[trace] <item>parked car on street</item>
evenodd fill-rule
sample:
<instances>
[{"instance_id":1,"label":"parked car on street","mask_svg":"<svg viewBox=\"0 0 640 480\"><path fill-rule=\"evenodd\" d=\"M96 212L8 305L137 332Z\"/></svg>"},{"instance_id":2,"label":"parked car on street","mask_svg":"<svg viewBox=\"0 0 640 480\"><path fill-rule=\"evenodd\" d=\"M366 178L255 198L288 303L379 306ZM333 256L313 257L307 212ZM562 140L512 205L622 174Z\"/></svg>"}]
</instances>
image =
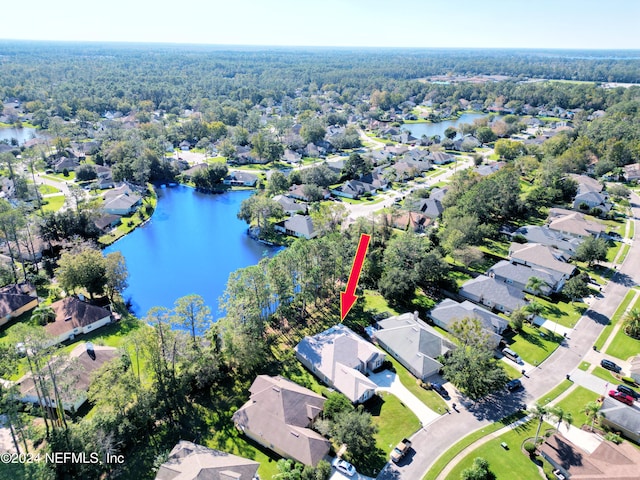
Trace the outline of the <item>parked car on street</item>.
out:
<instances>
[{"instance_id":1,"label":"parked car on street","mask_svg":"<svg viewBox=\"0 0 640 480\"><path fill-rule=\"evenodd\" d=\"M506 386L507 390L512 391L518 390L518 389L522 388L522 384L520 380L518 379L514 379L510 381L506 384Z\"/></svg>"},{"instance_id":2,"label":"parked car on street","mask_svg":"<svg viewBox=\"0 0 640 480\"><path fill-rule=\"evenodd\" d=\"M339 458L335 458L332 463L332 465L336 470L344 475L351 477L356 474L356 470L354 466L348 462L344 460Z\"/></svg>"},{"instance_id":3,"label":"parked car on street","mask_svg":"<svg viewBox=\"0 0 640 480\"><path fill-rule=\"evenodd\" d=\"M612 371L616 373L620 373L622 369L621 368L620 366L613 362L609 360L605 359L602 359L600 363L602 367L608 370Z\"/></svg>"},{"instance_id":4,"label":"parked car on street","mask_svg":"<svg viewBox=\"0 0 640 480\"><path fill-rule=\"evenodd\" d=\"M640 399L640 394L630 387L625 385L618 385L616 390L632 397L636 400Z\"/></svg>"},{"instance_id":5,"label":"parked car on street","mask_svg":"<svg viewBox=\"0 0 640 480\"><path fill-rule=\"evenodd\" d=\"M447 391L441 384L437 383L432 383L431 385L433 389L434 390L440 395L445 398L449 398L449 395Z\"/></svg>"},{"instance_id":6,"label":"parked car on street","mask_svg":"<svg viewBox=\"0 0 640 480\"><path fill-rule=\"evenodd\" d=\"M616 390L613 390L609 391L609 396L619 401L628 405L632 406L634 402L633 397L630 396Z\"/></svg>"}]
</instances>

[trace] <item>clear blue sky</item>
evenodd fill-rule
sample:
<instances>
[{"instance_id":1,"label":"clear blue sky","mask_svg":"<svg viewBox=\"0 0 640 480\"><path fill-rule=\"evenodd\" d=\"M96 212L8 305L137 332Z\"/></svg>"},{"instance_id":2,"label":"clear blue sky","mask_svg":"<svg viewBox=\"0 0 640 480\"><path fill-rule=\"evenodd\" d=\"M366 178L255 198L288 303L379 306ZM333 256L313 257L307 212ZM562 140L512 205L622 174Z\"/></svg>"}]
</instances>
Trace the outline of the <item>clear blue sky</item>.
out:
<instances>
[{"instance_id":1,"label":"clear blue sky","mask_svg":"<svg viewBox=\"0 0 640 480\"><path fill-rule=\"evenodd\" d=\"M640 49L640 0L312 0L106 0L93 2L86 0L6 0L0 9L3 18L0 39L161 42L248 45L426 47Z\"/></svg>"}]
</instances>

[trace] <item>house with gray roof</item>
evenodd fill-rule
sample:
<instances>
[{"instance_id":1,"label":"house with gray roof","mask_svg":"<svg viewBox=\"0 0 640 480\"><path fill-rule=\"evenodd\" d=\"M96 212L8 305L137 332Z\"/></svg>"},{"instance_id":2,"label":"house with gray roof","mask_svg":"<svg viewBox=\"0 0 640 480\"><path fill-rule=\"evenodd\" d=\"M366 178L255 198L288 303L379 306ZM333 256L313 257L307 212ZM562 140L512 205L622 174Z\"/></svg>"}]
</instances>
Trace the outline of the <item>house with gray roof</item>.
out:
<instances>
[{"instance_id":1,"label":"house with gray roof","mask_svg":"<svg viewBox=\"0 0 640 480\"><path fill-rule=\"evenodd\" d=\"M581 239L591 236L598 238L602 233L606 231L606 227L602 224L587 220L581 212L571 212L568 214L551 216L552 212L551 210L548 227L551 230L557 231L566 236ZM559 213L557 211L553 213Z\"/></svg>"},{"instance_id":2,"label":"house with gray roof","mask_svg":"<svg viewBox=\"0 0 640 480\"><path fill-rule=\"evenodd\" d=\"M440 200L431 197L424 199L420 201L418 208L419 212L428 217L432 219L436 219L440 217L444 210L444 208Z\"/></svg>"},{"instance_id":3,"label":"house with gray roof","mask_svg":"<svg viewBox=\"0 0 640 480\"><path fill-rule=\"evenodd\" d=\"M298 202L294 199L283 195L276 195L272 199L282 206L284 212L289 215L293 215L299 213L306 214L308 205L304 202Z\"/></svg>"},{"instance_id":4,"label":"house with gray roof","mask_svg":"<svg viewBox=\"0 0 640 480\"><path fill-rule=\"evenodd\" d=\"M181 440L171 451L166 461L159 468L154 480L253 480L257 478L257 471L260 465L258 462L217 450L210 449L204 446L187 441Z\"/></svg>"},{"instance_id":5,"label":"house with gray roof","mask_svg":"<svg viewBox=\"0 0 640 480\"><path fill-rule=\"evenodd\" d=\"M430 376L438 373L443 365L436 359L454 348L454 344L432 327L419 319L417 313L408 313L378 321L377 325L378 329L374 333L374 339L380 346L395 358L417 378L424 381Z\"/></svg>"},{"instance_id":6,"label":"house with gray roof","mask_svg":"<svg viewBox=\"0 0 640 480\"><path fill-rule=\"evenodd\" d=\"M258 179L257 175L249 172L239 171L232 171L223 179L222 183L225 185L234 186L239 186L254 187L257 183Z\"/></svg>"},{"instance_id":7,"label":"house with gray roof","mask_svg":"<svg viewBox=\"0 0 640 480\"><path fill-rule=\"evenodd\" d=\"M608 194L594 191L587 191L582 193L578 193L574 198L573 207L577 210L587 210L583 207L586 205L590 211L590 209L600 209L602 213L606 213L611 209L613 205L609 200Z\"/></svg>"},{"instance_id":8,"label":"house with gray roof","mask_svg":"<svg viewBox=\"0 0 640 480\"><path fill-rule=\"evenodd\" d=\"M629 361L630 367L629 372L629 376L634 379L637 383L640 383L640 355L636 355Z\"/></svg>"},{"instance_id":9,"label":"house with gray roof","mask_svg":"<svg viewBox=\"0 0 640 480\"><path fill-rule=\"evenodd\" d=\"M492 162L488 164L476 166L474 170L477 173L482 176L487 176L497 172L506 165L506 162L498 161L496 162Z\"/></svg>"},{"instance_id":10,"label":"house with gray roof","mask_svg":"<svg viewBox=\"0 0 640 480\"><path fill-rule=\"evenodd\" d=\"M501 339L501 335L508 326L507 320L469 301L459 303L451 299L445 299L433 308L429 314L434 324L448 331L456 321L469 318L474 318L478 320L486 333L489 335L489 340L493 346L497 347Z\"/></svg>"},{"instance_id":11,"label":"house with gray roof","mask_svg":"<svg viewBox=\"0 0 640 480\"><path fill-rule=\"evenodd\" d=\"M377 189L371 184L356 180L350 180L335 188L331 189L331 193L337 196L349 198L353 199L357 199L365 194L369 194L374 195Z\"/></svg>"},{"instance_id":12,"label":"house with gray roof","mask_svg":"<svg viewBox=\"0 0 640 480\"><path fill-rule=\"evenodd\" d=\"M429 157L432 163L439 165L450 163L454 161L455 159L454 155L448 153L442 152L432 152Z\"/></svg>"},{"instance_id":13,"label":"house with gray roof","mask_svg":"<svg viewBox=\"0 0 640 480\"><path fill-rule=\"evenodd\" d=\"M136 193L130 194L122 194L109 200L105 200L102 210L107 214L122 215L127 215L132 213L141 202L142 197Z\"/></svg>"},{"instance_id":14,"label":"house with gray roof","mask_svg":"<svg viewBox=\"0 0 640 480\"><path fill-rule=\"evenodd\" d=\"M637 443L640 443L640 410L622 403L609 397L605 397L600 410L602 416L600 420L601 423L610 427L615 431L620 431L622 435Z\"/></svg>"},{"instance_id":15,"label":"house with gray roof","mask_svg":"<svg viewBox=\"0 0 640 480\"><path fill-rule=\"evenodd\" d=\"M523 292L519 289L504 282L499 281L492 277L481 275L473 279L469 280L462 285L458 293L463 297L476 303L484 305L504 313L508 315L527 304Z\"/></svg>"},{"instance_id":16,"label":"house with gray roof","mask_svg":"<svg viewBox=\"0 0 640 480\"><path fill-rule=\"evenodd\" d=\"M566 258L562 252L547 246L534 243L521 244L512 242L509 249L509 257L512 262L530 266L534 266L561 273L565 280L572 276L576 269L574 265L566 262Z\"/></svg>"},{"instance_id":17,"label":"house with gray roof","mask_svg":"<svg viewBox=\"0 0 640 480\"><path fill-rule=\"evenodd\" d=\"M486 273L488 276L493 277L496 281L503 282L525 292L537 294L526 287L532 277L542 280L543 284L540 289L540 293L547 295L554 292L556 293L562 290L565 279L562 273L549 270L540 267L511 262L507 260L503 260L492 266Z\"/></svg>"},{"instance_id":18,"label":"house with gray roof","mask_svg":"<svg viewBox=\"0 0 640 480\"><path fill-rule=\"evenodd\" d=\"M366 341L342 324L338 324L314 336L306 336L295 348L296 356L304 366L325 383L341 392L353 403L360 403L364 402L373 396L377 386L365 374L369 373L381 366L385 356L377 347Z\"/></svg>"},{"instance_id":19,"label":"house with gray roof","mask_svg":"<svg viewBox=\"0 0 640 480\"><path fill-rule=\"evenodd\" d=\"M581 244L581 239L565 235L559 231L550 229L548 226L527 225L519 228L513 234L513 236L519 235L525 238L529 243L536 243L554 248L562 251L566 254L571 256L575 255L576 249Z\"/></svg>"},{"instance_id":20,"label":"house with gray roof","mask_svg":"<svg viewBox=\"0 0 640 480\"><path fill-rule=\"evenodd\" d=\"M279 232L283 233L287 235L309 239L316 237L318 233L313 224L311 217L307 215L294 214L293 216L285 220L275 224L274 229Z\"/></svg>"},{"instance_id":21,"label":"house with gray roof","mask_svg":"<svg viewBox=\"0 0 640 480\"><path fill-rule=\"evenodd\" d=\"M304 464L314 466L327 455L330 449L330 442L321 435L309 428L323 410L325 398L310 390L280 376L272 377L265 375L258 375L250 388L250 399L232 415L232 419L239 430L252 440L284 457L289 458Z\"/></svg>"}]
</instances>

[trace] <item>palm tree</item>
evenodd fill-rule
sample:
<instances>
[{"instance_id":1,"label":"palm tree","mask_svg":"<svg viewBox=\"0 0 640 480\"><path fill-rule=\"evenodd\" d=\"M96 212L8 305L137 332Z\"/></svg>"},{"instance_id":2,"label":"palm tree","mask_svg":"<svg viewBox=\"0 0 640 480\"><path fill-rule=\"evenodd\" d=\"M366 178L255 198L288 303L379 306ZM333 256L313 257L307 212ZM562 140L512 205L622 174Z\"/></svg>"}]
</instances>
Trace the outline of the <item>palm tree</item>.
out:
<instances>
[{"instance_id":1,"label":"palm tree","mask_svg":"<svg viewBox=\"0 0 640 480\"><path fill-rule=\"evenodd\" d=\"M33 319L40 325L45 325L56 318L56 313L50 305L40 304L33 310L31 317Z\"/></svg>"},{"instance_id":2,"label":"palm tree","mask_svg":"<svg viewBox=\"0 0 640 480\"><path fill-rule=\"evenodd\" d=\"M544 310L544 306L540 303L534 300L524 307L529 314L531 314L533 318L540 315Z\"/></svg>"},{"instance_id":3,"label":"palm tree","mask_svg":"<svg viewBox=\"0 0 640 480\"><path fill-rule=\"evenodd\" d=\"M536 403L527 413L537 419L539 423L537 429L534 442L534 445L537 445L537 442L542 424L545 419L550 413L550 409L544 405L540 404L541 403Z\"/></svg>"},{"instance_id":4,"label":"palm tree","mask_svg":"<svg viewBox=\"0 0 640 480\"><path fill-rule=\"evenodd\" d=\"M624 323L624 332L628 335L636 339L640 339L640 309L634 308L628 312L625 316Z\"/></svg>"},{"instance_id":5,"label":"palm tree","mask_svg":"<svg viewBox=\"0 0 640 480\"><path fill-rule=\"evenodd\" d=\"M564 410L561 406L557 406L550 409L551 415L557 420L557 424L556 429L558 431L561 423L564 422L567 428L573 423L573 418L571 413Z\"/></svg>"},{"instance_id":6,"label":"palm tree","mask_svg":"<svg viewBox=\"0 0 640 480\"><path fill-rule=\"evenodd\" d=\"M588 402L585 406L580 412L586 414L587 418L591 420L591 430L593 431L595 422L601 415L600 411L601 407L601 404L597 402Z\"/></svg>"},{"instance_id":7,"label":"palm tree","mask_svg":"<svg viewBox=\"0 0 640 480\"><path fill-rule=\"evenodd\" d=\"M537 277L533 276L528 279L528 280L525 288L531 291L534 295L539 296L542 292L542 288L547 284L543 280Z\"/></svg>"}]
</instances>

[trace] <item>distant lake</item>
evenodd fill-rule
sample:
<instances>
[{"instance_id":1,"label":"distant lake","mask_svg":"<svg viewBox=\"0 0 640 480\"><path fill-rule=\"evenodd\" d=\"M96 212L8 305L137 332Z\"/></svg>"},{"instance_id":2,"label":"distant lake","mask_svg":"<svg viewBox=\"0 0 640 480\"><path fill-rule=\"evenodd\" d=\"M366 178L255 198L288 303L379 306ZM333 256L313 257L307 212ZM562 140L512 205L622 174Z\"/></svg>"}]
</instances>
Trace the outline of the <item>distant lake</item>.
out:
<instances>
[{"instance_id":1,"label":"distant lake","mask_svg":"<svg viewBox=\"0 0 640 480\"><path fill-rule=\"evenodd\" d=\"M229 274L237 269L257 264L264 255L272 255L279 251L278 247L269 247L252 239L246 234L247 224L235 217L242 201L252 195L253 191L239 191L220 194L203 194L183 185L169 188L158 188L158 204L150 222L105 249L105 253L120 250L126 260L129 276L129 286L124 293L124 298L132 301L133 311L141 318L154 306L172 308L176 299L192 293L201 295L211 310L214 318L218 318L218 299L224 292Z\"/></svg>"},{"instance_id":2,"label":"distant lake","mask_svg":"<svg viewBox=\"0 0 640 480\"><path fill-rule=\"evenodd\" d=\"M35 128L27 127L20 128L8 127L4 127L0 129L0 141L5 140L11 141L12 137L13 138L17 139L19 145L21 145L27 141L40 136Z\"/></svg>"},{"instance_id":3,"label":"distant lake","mask_svg":"<svg viewBox=\"0 0 640 480\"><path fill-rule=\"evenodd\" d=\"M449 127L457 127L461 124L467 123L471 124L475 119L487 117L489 114L479 113L466 113L454 120L449 120L433 123L421 123L403 124L401 128L409 131L411 135L419 139L424 135L431 137L438 134L441 138L444 138L444 132Z\"/></svg>"}]
</instances>

